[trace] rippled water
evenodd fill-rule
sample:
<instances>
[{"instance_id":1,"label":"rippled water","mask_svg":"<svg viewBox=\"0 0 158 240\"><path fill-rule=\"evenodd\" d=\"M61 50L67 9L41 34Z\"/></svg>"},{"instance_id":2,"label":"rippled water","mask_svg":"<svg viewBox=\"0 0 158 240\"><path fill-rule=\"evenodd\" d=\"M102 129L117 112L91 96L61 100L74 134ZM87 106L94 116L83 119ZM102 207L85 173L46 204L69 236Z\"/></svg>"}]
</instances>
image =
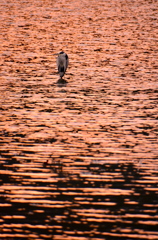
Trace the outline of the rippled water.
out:
<instances>
[{"instance_id":1,"label":"rippled water","mask_svg":"<svg viewBox=\"0 0 158 240\"><path fill-rule=\"evenodd\" d=\"M84 1L77 0L67 1L35 0L31 1L3 0L0 4L1 41L0 80L0 172L1 176L0 201L0 239L79 239L83 240L96 239L158 239L158 188L157 184L158 176L158 162L157 139L158 115L157 106L158 102L157 65L158 50L157 45L157 1L119 1L115 0L107 1L100 0ZM55 55L59 50L63 50L69 55L70 65L64 77L68 84L57 84L58 79Z\"/></svg>"}]
</instances>

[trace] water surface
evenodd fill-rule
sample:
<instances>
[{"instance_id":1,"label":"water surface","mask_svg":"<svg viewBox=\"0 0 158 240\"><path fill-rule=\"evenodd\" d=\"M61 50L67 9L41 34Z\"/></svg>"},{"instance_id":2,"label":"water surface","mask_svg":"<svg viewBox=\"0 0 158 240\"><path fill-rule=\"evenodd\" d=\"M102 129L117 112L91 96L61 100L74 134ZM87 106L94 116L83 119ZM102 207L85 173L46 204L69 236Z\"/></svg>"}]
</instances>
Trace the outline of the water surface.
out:
<instances>
[{"instance_id":1,"label":"water surface","mask_svg":"<svg viewBox=\"0 0 158 240\"><path fill-rule=\"evenodd\" d=\"M0 200L0 239L79 239L83 240L96 239L158 239L157 223L158 195L158 164L157 139L158 115L157 106L158 102L157 65L158 52L157 47L157 6L156 1L118 1L114 0L108 1L60 1L43 0L25 1L9 0L0 2L1 43L0 78L0 171L1 177ZM57 84L58 79L55 56L53 54L63 50L69 55L70 65L64 77L68 84Z\"/></svg>"}]
</instances>

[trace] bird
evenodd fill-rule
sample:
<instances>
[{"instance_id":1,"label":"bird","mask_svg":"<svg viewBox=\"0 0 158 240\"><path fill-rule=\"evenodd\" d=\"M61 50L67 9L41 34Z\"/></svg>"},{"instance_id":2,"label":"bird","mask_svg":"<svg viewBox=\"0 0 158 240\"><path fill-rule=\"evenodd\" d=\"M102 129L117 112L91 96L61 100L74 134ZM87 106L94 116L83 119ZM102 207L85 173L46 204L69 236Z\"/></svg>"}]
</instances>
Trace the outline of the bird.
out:
<instances>
[{"instance_id":1,"label":"bird","mask_svg":"<svg viewBox=\"0 0 158 240\"><path fill-rule=\"evenodd\" d=\"M61 51L58 55L57 60L57 65L58 71L60 78L61 80L62 78L63 77L65 73L69 63L69 59L67 54L65 52Z\"/></svg>"}]
</instances>

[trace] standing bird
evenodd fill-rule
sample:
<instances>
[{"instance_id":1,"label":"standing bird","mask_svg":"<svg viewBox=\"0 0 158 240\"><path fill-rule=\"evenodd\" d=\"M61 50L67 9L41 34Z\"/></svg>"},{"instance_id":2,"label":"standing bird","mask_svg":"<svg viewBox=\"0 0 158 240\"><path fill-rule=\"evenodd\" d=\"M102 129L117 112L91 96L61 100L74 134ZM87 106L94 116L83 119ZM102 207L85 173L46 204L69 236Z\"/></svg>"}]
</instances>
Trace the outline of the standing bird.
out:
<instances>
[{"instance_id":1,"label":"standing bird","mask_svg":"<svg viewBox=\"0 0 158 240\"><path fill-rule=\"evenodd\" d=\"M58 72L60 76L60 78L61 80L64 75L68 66L69 61L68 56L67 54L62 51L62 52L59 53L57 58L57 62Z\"/></svg>"}]
</instances>

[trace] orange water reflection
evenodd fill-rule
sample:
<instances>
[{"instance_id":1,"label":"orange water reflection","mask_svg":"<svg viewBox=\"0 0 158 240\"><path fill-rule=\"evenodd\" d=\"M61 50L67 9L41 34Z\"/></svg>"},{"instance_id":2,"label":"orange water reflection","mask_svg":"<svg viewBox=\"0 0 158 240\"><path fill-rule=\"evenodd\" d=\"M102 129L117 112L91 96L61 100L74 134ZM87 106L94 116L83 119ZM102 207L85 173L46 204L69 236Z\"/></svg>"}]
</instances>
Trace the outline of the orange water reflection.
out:
<instances>
[{"instance_id":1,"label":"orange water reflection","mask_svg":"<svg viewBox=\"0 0 158 240\"><path fill-rule=\"evenodd\" d=\"M157 101L158 97L157 74L157 6L156 1L99 1L92 0L90 4L86 1L61 1L41 0L25 1L9 0L0 2L1 43L0 76L0 172L1 176L0 203L1 218L0 223L0 239L78 239L82 240L95 239L158 239L157 224L158 163L157 156ZM70 64L65 76L66 84L57 84L58 77L55 58L53 54L63 50L69 55Z\"/></svg>"}]
</instances>

